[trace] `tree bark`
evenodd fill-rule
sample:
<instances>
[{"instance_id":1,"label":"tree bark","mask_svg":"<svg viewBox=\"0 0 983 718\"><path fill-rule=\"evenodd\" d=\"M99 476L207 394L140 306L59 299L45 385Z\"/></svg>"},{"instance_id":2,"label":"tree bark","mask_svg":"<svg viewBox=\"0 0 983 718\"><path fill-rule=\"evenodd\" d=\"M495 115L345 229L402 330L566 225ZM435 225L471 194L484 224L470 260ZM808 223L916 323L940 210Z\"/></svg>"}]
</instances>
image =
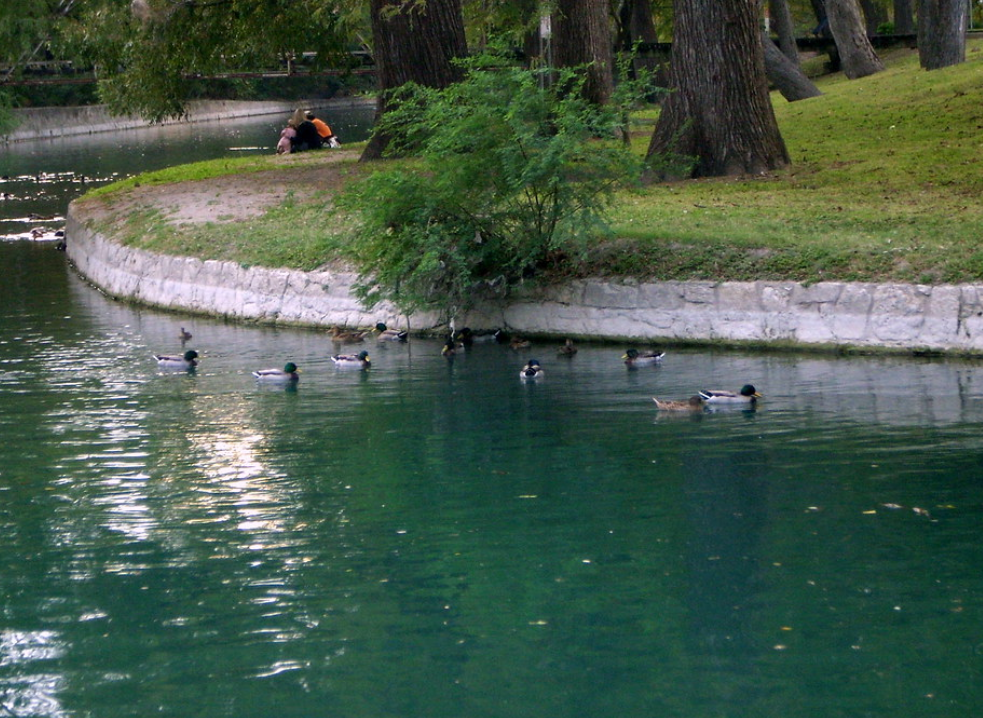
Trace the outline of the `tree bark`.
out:
<instances>
[{"instance_id":1,"label":"tree bark","mask_svg":"<svg viewBox=\"0 0 983 718\"><path fill-rule=\"evenodd\" d=\"M653 164L667 157L689 156L695 158L695 164L686 173L669 167L652 170L649 178L672 179L764 173L788 165L789 157L775 118L765 77L763 52L758 25L757 3L744 0L675 0L675 26L670 75L670 94L664 104L646 156Z\"/></svg>"},{"instance_id":2,"label":"tree bark","mask_svg":"<svg viewBox=\"0 0 983 718\"><path fill-rule=\"evenodd\" d=\"M612 39L608 22L609 0L557 0L552 23L554 61L557 67L572 67L580 65L589 65L583 92L586 99L597 104L607 104L613 91L613 64Z\"/></svg>"},{"instance_id":3,"label":"tree bark","mask_svg":"<svg viewBox=\"0 0 983 718\"><path fill-rule=\"evenodd\" d=\"M811 4L815 15L817 24L813 30L813 35L830 37L828 25L828 21L824 1L822 0L811 0Z\"/></svg>"},{"instance_id":4,"label":"tree bark","mask_svg":"<svg viewBox=\"0 0 983 718\"><path fill-rule=\"evenodd\" d=\"M374 46L373 50L379 93L376 115L377 119L389 109L389 92L410 81L430 87L445 87L461 79L461 72L452 62L453 58L466 56L467 50L460 0L429 0L424 4L409 0L371 0L370 12ZM378 159L382 157L390 139L383 134L375 133L361 155L361 161Z\"/></svg>"},{"instance_id":5,"label":"tree bark","mask_svg":"<svg viewBox=\"0 0 983 718\"><path fill-rule=\"evenodd\" d=\"M919 0L917 40L921 67L927 70L938 69L965 62L966 30L968 19L966 0Z\"/></svg>"},{"instance_id":6,"label":"tree bark","mask_svg":"<svg viewBox=\"0 0 983 718\"><path fill-rule=\"evenodd\" d=\"M650 0L623 0L618 12L618 41L617 46L624 52L631 52L636 42L649 43L658 43L658 33L654 23L652 9ZM640 70L648 70L656 74L662 61L658 58L651 55L645 57L634 56L630 70L635 78Z\"/></svg>"},{"instance_id":7,"label":"tree bark","mask_svg":"<svg viewBox=\"0 0 983 718\"><path fill-rule=\"evenodd\" d=\"M874 50L866 33L862 17L856 0L826 0L825 6L830 28L838 50L841 66L848 79L856 79L882 71L884 67Z\"/></svg>"},{"instance_id":8,"label":"tree bark","mask_svg":"<svg viewBox=\"0 0 983 718\"><path fill-rule=\"evenodd\" d=\"M913 10L913 4L912 0L894 0L894 29L896 34L903 35L915 33L915 28Z\"/></svg>"},{"instance_id":9,"label":"tree bark","mask_svg":"<svg viewBox=\"0 0 983 718\"><path fill-rule=\"evenodd\" d=\"M888 20L886 8L873 0L859 0L865 22L866 31L868 35L872 35L877 34L878 28Z\"/></svg>"},{"instance_id":10,"label":"tree bark","mask_svg":"<svg viewBox=\"0 0 983 718\"><path fill-rule=\"evenodd\" d=\"M799 56L796 41L793 21L787 0L770 0L768 5L772 28L777 37L780 50L794 65L799 66Z\"/></svg>"},{"instance_id":11,"label":"tree bark","mask_svg":"<svg viewBox=\"0 0 983 718\"><path fill-rule=\"evenodd\" d=\"M785 99L791 102L818 96L822 94L818 88L801 70L798 64L791 62L788 58L771 40L766 33L762 33L762 41L766 74L771 83L775 86Z\"/></svg>"}]
</instances>

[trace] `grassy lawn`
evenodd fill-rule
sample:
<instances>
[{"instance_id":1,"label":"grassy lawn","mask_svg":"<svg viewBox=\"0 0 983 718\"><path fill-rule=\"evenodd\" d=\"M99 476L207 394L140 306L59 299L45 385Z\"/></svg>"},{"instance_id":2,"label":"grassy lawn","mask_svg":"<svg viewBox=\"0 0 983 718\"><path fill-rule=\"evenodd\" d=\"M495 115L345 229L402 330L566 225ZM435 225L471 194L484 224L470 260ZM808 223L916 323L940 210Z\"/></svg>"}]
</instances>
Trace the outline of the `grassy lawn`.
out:
<instances>
[{"instance_id":1,"label":"grassy lawn","mask_svg":"<svg viewBox=\"0 0 983 718\"><path fill-rule=\"evenodd\" d=\"M791 104L774 94L776 114L793 162L787 170L765 177L690 181L644 187L625 194L610 218L612 236L599 240L588 264L572 271L577 275L608 275L658 279L793 279L805 282L835 280L949 283L983 281L983 55L983 40L973 40L965 64L932 72L920 70L915 52L902 49L883 54L888 70L853 82L838 74L816 79L824 96ZM290 266L308 269L332 261L344 224L332 210L327 192L302 200L293 200L257 219L175 228L138 213L128 222L127 241L157 250L271 266ZM271 170L305 172L321 160L315 152L295 158L255 157L201 163L135 177L86 196L111 203L129 187ZM645 151L658 110L650 110L635 116L634 142L638 153ZM372 169L355 163L358 148L349 148L350 160L332 163L349 177Z\"/></svg>"}]
</instances>

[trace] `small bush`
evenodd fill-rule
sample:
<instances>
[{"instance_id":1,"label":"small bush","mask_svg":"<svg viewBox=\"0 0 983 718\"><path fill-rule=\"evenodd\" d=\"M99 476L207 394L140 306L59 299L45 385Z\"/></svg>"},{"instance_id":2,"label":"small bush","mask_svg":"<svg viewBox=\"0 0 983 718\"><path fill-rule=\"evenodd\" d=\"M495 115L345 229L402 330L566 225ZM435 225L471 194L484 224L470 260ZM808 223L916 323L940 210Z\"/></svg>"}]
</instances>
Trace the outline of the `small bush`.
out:
<instances>
[{"instance_id":1,"label":"small bush","mask_svg":"<svg viewBox=\"0 0 983 718\"><path fill-rule=\"evenodd\" d=\"M617 189L638 179L642 163L620 139L631 96L627 82L618 101L602 108L584 101L581 94L582 73L575 70L523 69L486 56L465 61L465 80L443 89L404 85L391 99L395 109L385 115L377 130L391 136L390 151L400 156L348 190L339 202L357 218L348 256L360 271L356 291L368 306L387 299L409 314L420 309L436 310L448 319L472 306L479 297L499 294L557 264L580 260L587 240L603 231L603 219Z\"/></svg>"}]
</instances>

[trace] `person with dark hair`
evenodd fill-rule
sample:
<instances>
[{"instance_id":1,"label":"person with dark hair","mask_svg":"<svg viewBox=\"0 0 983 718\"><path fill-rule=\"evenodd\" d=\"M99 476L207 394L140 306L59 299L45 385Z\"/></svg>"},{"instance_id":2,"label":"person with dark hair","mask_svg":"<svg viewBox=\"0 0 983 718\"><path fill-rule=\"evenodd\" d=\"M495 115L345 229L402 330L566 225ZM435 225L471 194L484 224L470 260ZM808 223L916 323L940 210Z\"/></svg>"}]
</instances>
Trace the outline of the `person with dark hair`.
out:
<instances>
[{"instance_id":1,"label":"person with dark hair","mask_svg":"<svg viewBox=\"0 0 983 718\"><path fill-rule=\"evenodd\" d=\"M308 110L306 113L306 119L314 125L320 137L323 144L327 144L332 147L338 147L340 143L328 124L316 117L312 111Z\"/></svg>"},{"instance_id":2,"label":"person with dark hair","mask_svg":"<svg viewBox=\"0 0 983 718\"><path fill-rule=\"evenodd\" d=\"M292 151L296 152L313 149L319 149L322 145L321 137L313 123L307 119L305 113L301 110L297 110L291 117L289 124L293 125L296 130L296 135L292 140Z\"/></svg>"}]
</instances>

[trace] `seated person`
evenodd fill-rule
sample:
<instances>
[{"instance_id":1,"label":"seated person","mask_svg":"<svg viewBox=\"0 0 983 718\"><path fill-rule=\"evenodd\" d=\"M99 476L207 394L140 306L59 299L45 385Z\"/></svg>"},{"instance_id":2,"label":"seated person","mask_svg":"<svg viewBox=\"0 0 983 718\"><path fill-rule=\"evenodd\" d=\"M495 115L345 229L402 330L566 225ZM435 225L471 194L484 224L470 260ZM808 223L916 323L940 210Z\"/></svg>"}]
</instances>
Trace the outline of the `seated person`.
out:
<instances>
[{"instance_id":1,"label":"seated person","mask_svg":"<svg viewBox=\"0 0 983 718\"><path fill-rule=\"evenodd\" d=\"M306 120L298 125L296 129L296 136L293 140L293 152L311 149L319 149L322 145L321 138L313 124Z\"/></svg>"},{"instance_id":2,"label":"seated person","mask_svg":"<svg viewBox=\"0 0 983 718\"><path fill-rule=\"evenodd\" d=\"M332 131L329 125L322 120L316 117L312 111L306 111L306 119L314 124L322 141L332 147L340 146L340 143Z\"/></svg>"},{"instance_id":3,"label":"seated person","mask_svg":"<svg viewBox=\"0 0 983 718\"><path fill-rule=\"evenodd\" d=\"M281 131L281 135L276 147L276 154L286 154L291 153L293 141L296 137L296 130L291 126L289 125Z\"/></svg>"}]
</instances>

